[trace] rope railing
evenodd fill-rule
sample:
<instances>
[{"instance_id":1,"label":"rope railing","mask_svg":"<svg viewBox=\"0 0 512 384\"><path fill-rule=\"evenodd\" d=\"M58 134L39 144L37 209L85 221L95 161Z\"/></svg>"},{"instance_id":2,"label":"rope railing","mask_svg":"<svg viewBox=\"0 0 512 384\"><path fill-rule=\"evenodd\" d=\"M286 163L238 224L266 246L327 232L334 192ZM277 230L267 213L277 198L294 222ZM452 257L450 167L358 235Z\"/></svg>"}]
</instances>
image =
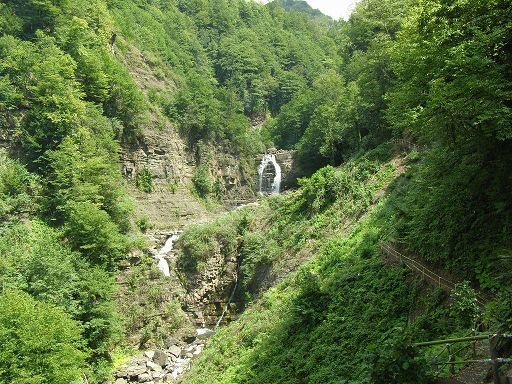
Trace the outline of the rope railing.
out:
<instances>
[{"instance_id":1,"label":"rope railing","mask_svg":"<svg viewBox=\"0 0 512 384\"><path fill-rule=\"evenodd\" d=\"M445 278L436 273L421 263L401 253L388 244L382 243L380 245L381 249L385 254L394 258L398 260L405 265L410 269L419 273L425 278L436 284L440 288L444 288L449 290L453 290L456 286L456 284ZM486 301L478 294L476 296L476 300L479 305L484 306Z\"/></svg>"}]
</instances>

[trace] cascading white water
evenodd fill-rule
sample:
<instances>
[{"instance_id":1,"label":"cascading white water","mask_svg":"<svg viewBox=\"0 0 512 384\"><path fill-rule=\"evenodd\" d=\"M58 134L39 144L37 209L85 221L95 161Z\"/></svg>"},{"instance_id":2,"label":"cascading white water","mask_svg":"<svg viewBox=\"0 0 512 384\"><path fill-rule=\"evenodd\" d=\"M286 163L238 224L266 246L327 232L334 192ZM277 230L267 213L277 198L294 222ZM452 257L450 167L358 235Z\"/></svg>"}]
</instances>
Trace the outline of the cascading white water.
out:
<instances>
[{"instance_id":1,"label":"cascading white water","mask_svg":"<svg viewBox=\"0 0 512 384\"><path fill-rule=\"evenodd\" d=\"M168 254L173 250L174 242L180 237L176 234L174 234L167 239L164 245L155 257L158 261L158 267L166 277L170 277L170 272L169 265L165 257Z\"/></svg>"},{"instance_id":2,"label":"cascading white water","mask_svg":"<svg viewBox=\"0 0 512 384\"><path fill-rule=\"evenodd\" d=\"M277 162L275 155L271 154L265 154L258 168L259 182L259 194L268 194L273 193L280 194L281 174L281 168ZM265 183L266 185L263 184L267 177L268 179L267 168L272 165L274 169L274 177L271 184L269 189L268 182ZM271 172L268 174L272 174Z\"/></svg>"},{"instance_id":3,"label":"cascading white water","mask_svg":"<svg viewBox=\"0 0 512 384\"><path fill-rule=\"evenodd\" d=\"M216 330L220 325L223 319L229 308L229 306L233 300L237 287L238 281L238 277L235 281L235 284L229 299L225 307L224 308L222 313L216 324L214 329Z\"/></svg>"}]
</instances>

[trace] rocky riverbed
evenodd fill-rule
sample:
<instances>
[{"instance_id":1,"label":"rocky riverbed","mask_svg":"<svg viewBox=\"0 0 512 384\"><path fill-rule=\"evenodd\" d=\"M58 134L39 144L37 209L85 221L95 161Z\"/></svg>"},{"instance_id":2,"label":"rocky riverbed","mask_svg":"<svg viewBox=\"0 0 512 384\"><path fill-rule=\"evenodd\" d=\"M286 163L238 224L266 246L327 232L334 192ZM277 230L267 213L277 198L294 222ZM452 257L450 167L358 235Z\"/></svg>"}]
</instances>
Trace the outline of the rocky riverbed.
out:
<instances>
[{"instance_id":1,"label":"rocky riverbed","mask_svg":"<svg viewBox=\"0 0 512 384\"><path fill-rule=\"evenodd\" d=\"M207 340L214 332L208 329L197 329L197 337L188 343L184 342L177 343L164 350L153 350L145 351L143 355L138 357L133 358L119 369L115 375L115 384L142 383L152 384L161 383L177 383L182 375L189 369L193 360L200 355L204 348Z\"/></svg>"}]
</instances>

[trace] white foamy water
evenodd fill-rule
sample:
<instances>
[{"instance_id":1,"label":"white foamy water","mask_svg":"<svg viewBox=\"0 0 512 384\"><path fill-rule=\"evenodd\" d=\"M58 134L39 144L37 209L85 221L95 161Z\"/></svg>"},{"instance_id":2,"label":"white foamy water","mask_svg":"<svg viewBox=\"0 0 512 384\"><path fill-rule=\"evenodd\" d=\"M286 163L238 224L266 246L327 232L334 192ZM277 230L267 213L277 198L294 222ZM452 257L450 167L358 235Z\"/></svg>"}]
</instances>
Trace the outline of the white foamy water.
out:
<instances>
[{"instance_id":1,"label":"white foamy water","mask_svg":"<svg viewBox=\"0 0 512 384\"><path fill-rule=\"evenodd\" d=\"M260 164L258 168L259 180L259 193L261 194L280 193L281 175L281 166L277 163L275 155L271 154L264 155ZM264 182L268 176L266 173L267 169L272 165L274 169L274 177L270 186L268 189L268 182L264 183Z\"/></svg>"},{"instance_id":2,"label":"white foamy water","mask_svg":"<svg viewBox=\"0 0 512 384\"><path fill-rule=\"evenodd\" d=\"M158 267L161 271L166 277L170 277L170 270L168 262L165 257L173 250L174 246L174 242L179 239L179 236L176 234L171 235L166 241L164 245L155 257L158 261Z\"/></svg>"}]
</instances>

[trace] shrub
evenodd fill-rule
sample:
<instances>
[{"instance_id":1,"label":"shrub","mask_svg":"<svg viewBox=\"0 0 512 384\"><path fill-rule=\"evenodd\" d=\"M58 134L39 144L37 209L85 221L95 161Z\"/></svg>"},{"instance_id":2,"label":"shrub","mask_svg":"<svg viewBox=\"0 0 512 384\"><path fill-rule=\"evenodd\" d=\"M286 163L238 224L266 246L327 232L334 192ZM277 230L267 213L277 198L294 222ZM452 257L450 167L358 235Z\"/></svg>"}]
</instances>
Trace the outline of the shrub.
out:
<instances>
[{"instance_id":1,"label":"shrub","mask_svg":"<svg viewBox=\"0 0 512 384\"><path fill-rule=\"evenodd\" d=\"M408 384L412 383L419 384L430 383L425 368L427 365L425 361L418 357L415 350L410 346L410 342L403 338L392 340L388 340L375 352L370 355L370 367L371 365L370 377L372 383L385 383Z\"/></svg>"},{"instance_id":2,"label":"shrub","mask_svg":"<svg viewBox=\"0 0 512 384\"><path fill-rule=\"evenodd\" d=\"M77 382L84 369L86 354L82 351L83 343L81 336L82 328L78 322L74 321L60 309L49 304L38 302L27 294L19 291L8 291L0 297L0 382L16 384L68 384Z\"/></svg>"},{"instance_id":3,"label":"shrub","mask_svg":"<svg viewBox=\"0 0 512 384\"><path fill-rule=\"evenodd\" d=\"M204 165L200 165L196 170L196 172L192 180L194 189L199 196L203 198L207 196L213 192L214 188L210 175L208 167Z\"/></svg>"},{"instance_id":4,"label":"shrub","mask_svg":"<svg viewBox=\"0 0 512 384\"><path fill-rule=\"evenodd\" d=\"M18 162L9 158L4 150L0 150L0 217L15 213L20 213L33 211L36 207L32 195L37 185L35 177L32 175Z\"/></svg>"},{"instance_id":5,"label":"shrub","mask_svg":"<svg viewBox=\"0 0 512 384\"><path fill-rule=\"evenodd\" d=\"M450 307L451 315L463 326L469 327L474 324L478 317L480 312L477 299L477 295L474 289L470 288L469 282L466 281L455 285L455 288L451 291L450 296L452 300Z\"/></svg>"},{"instance_id":6,"label":"shrub","mask_svg":"<svg viewBox=\"0 0 512 384\"><path fill-rule=\"evenodd\" d=\"M143 216L138 219L137 218L136 224L139 229L144 233L148 231L147 230L154 228L154 224L150 221L149 217L145 216Z\"/></svg>"},{"instance_id":7,"label":"shrub","mask_svg":"<svg viewBox=\"0 0 512 384\"><path fill-rule=\"evenodd\" d=\"M150 193L153 192L154 188L153 183L153 177L151 173L147 168L143 168L140 172L137 173L136 178L136 184L137 188L146 193Z\"/></svg>"}]
</instances>

